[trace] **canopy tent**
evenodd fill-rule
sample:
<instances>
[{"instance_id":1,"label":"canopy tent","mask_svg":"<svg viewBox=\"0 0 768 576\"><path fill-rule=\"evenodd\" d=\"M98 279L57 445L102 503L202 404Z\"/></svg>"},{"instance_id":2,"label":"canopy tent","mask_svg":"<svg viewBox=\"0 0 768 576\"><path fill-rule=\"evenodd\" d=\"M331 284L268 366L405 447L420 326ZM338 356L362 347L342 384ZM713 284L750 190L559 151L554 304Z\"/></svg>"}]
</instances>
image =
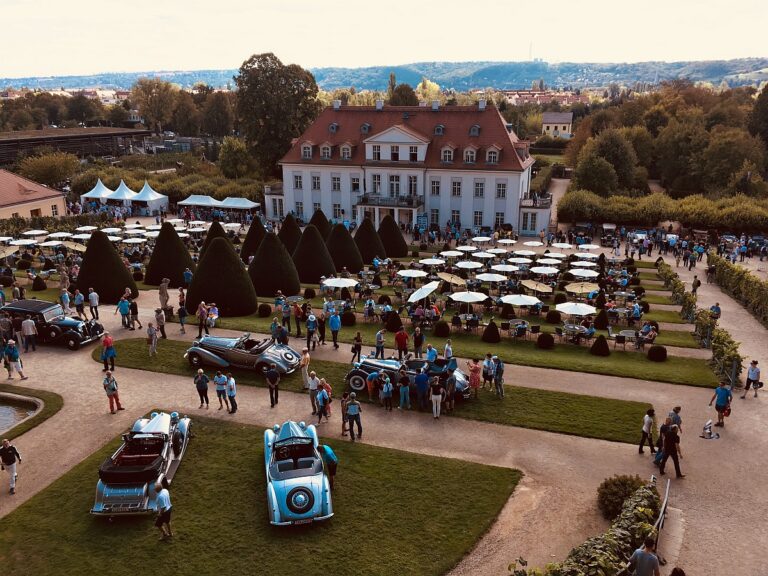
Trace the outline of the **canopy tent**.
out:
<instances>
[{"instance_id":1,"label":"canopy tent","mask_svg":"<svg viewBox=\"0 0 768 576\"><path fill-rule=\"evenodd\" d=\"M257 208L261 205L246 198L232 197L228 197L221 201L221 208L231 209L248 210Z\"/></svg>"},{"instance_id":2,"label":"canopy tent","mask_svg":"<svg viewBox=\"0 0 768 576\"><path fill-rule=\"evenodd\" d=\"M168 209L168 197L155 191L146 180L141 190L132 200L133 206L138 204L140 215L149 216Z\"/></svg>"},{"instance_id":3,"label":"canopy tent","mask_svg":"<svg viewBox=\"0 0 768 576\"><path fill-rule=\"evenodd\" d=\"M96 184L93 189L86 193L80 196L82 204L90 200L98 200L103 202L103 200L106 196L110 195L114 192L104 185L102 181L98 179Z\"/></svg>"},{"instance_id":4,"label":"canopy tent","mask_svg":"<svg viewBox=\"0 0 768 576\"><path fill-rule=\"evenodd\" d=\"M112 193L104 197L103 200L110 201L114 201L125 206L130 206L132 201L137 195L137 193L130 189L122 179L117 189Z\"/></svg>"},{"instance_id":5,"label":"canopy tent","mask_svg":"<svg viewBox=\"0 0 768 576\"><path fill-rule=\"evenodd\" d=\"M205 195L192 195L182 201L178 202L178 206L188 206L207 207L211 208L216 207L221 207L222 203L219 201L209 196Z\"/></svg>"}]
</instances>

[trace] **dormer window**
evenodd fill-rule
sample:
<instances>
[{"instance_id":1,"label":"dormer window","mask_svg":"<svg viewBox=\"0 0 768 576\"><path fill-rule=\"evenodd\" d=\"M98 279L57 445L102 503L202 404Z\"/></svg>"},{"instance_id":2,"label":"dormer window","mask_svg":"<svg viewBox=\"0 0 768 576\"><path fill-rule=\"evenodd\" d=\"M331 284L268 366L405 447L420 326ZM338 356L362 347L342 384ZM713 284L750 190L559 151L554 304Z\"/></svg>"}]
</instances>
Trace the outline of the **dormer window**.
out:
<instances>
[{"instance_id":1,"label":"dormer window","mask_svg":"<svg viewBox=\"0 0 768 576\"><path fill-rule=\"evenodd\" d=\"M476 124L470 128L469 135L472 136L479 136L480 132L480 126Z\"/></svg>"},{"instance_id":2,"label":"dormer window","mask_svg":"<svg viewBox=\"0 0 768 576\"><path fill-rule=\"evenodd\" d=\"M351 158L351 148L348 146L342 146L341 149L341 156L342 160L350 160Z\"/></svg>"},{"instance_id":3,"label":"dormer window","mask_svg":"<svg viewBox=\"0 0 768 576\"><path fill-rule=\"evenodd\" d=\"M335 133L337 132L339 127L338 123L334 122L329 125L329 132L331 133Z\"/></svg>"},{"instance_id":4,"label":"dormer window","mask_svg":"<svg viewBox=\"0 0 768 576\"><path fill-rule=\"evenodd\" d=\"M439 136L445 135L444 134L445 128L443 124L439 124L435 126L434 131L434 135Z\"/></svg>"},{"instance_id":5,"label":"dormer window","mask_svg":"<svg viewBox=\"0 0 768 576\"><path fill-rule=\"evenodd\" d=\"M493 149L492 150L488 150L486 158L488 164L497 164L498 162L498 151Z\"/></svg>"},{"instance_id":6,"label":"dormer window","mask_svg":"<svg viewBox=\"0 0 768 576\"><path fill-rule=\"evenodd\" d=\"M476 153L474 149L466 149L464 155L464 162L470 164L474 164L475 162L476 157Z\"/></svg>"},{"instance_id":7,"label":"dormer window","mask_svg":"<svg viewBox=\"0 0 768 576\"><path fill-rule=\"evenodd\" d=\"M331 158L331 147L329 146L322 146L321 149L321 159L326 160L327 160Z\"/></svg>"},{"instance_id":8,"label":"dormer window","mask_svg":"<svg viewBox=\"0 0 768 576\"><path fill-rule=\"evenodd\" d=\"M381 160L381 146L379 145L373 145L372 148L372 160L377 161Z\"/></svg>"},{"instance_id":9,"label":"dormer window","mask_svg":"<svg viewBox=\"0 0 768 576\"><path fill-rule=\"evenodd\" d=\"M449 148L444 148L442 151L441 158L442 162L452 162L453 160L453 150Z\"/></svg>"},{"instance_id":10,"label":"dormer window","mask_svg":"<svg viewBox=\"0 0 768 576\"><path fill-rule=\"evenodd\" d=\"M360 130L361 134L367 134L370 132L371 126L369 123L365 123L361 125Z\"/></svg>"},{"instance_id":11,"label":"dormer window","mask_svg":"<svg viewBox=\"0 0 768 576\"><path fill-rule=\"evenodd\" d=\"M307 160L311 159L312 157L312 147L309 145L303 145L302 148L302 159Z\"/></svg>"}]
</instances>

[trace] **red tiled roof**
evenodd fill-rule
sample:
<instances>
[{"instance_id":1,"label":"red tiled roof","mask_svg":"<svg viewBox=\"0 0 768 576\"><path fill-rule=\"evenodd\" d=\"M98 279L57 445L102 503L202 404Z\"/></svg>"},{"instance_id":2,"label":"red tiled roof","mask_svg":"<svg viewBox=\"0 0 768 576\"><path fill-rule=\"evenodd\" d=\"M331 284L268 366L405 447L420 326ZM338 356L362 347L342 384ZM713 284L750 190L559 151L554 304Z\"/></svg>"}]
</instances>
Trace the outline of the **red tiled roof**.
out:
<instances>
[{"instance_id":1,"label":"red tiled roof","mask_svg":"<svg viewBox=\"0 0 768 576\"><path fill-rule=\"evenodd\" d=\"M33 201L36 201L48 198L59 198L64 196L63 192L47 187L13 173L4 170L0 170L0 206L4 207L22 204Z\"/></svg>"},{"instance_id":2,"label":"red tiled roof","mask_svg":"<svg viewBox=\"0 0 768 576\"><path fill-rule=\"evenodd\" d=\"M454 169L481 170L500 170L521 171L533 163L533 159L524 152L528 145L519 140L514 133L507 130L506 122L494 106L488 105L484 111L475 106L444 106L435 111L429 107L407 106L384 106L382 110L367 106L342 106L338 109L329 107L322 111L318 118L295 142L280 162L295 164L361 165L366 163L364 141L392 127L397 127L419 139L430 142L424 163L397 162L392 164L406 166L410 164L436 169L447 168L441 160L441 150L447 143L456 148L455 161L449 166ZM312 160L302 160L301 148L304 143L329 142L333 147L330 160L321 160L319 148L313 148ZM463 164L463 150L471 144L478 149L477 163L473 164ZM498 163L492 165L485 164L485 151L494 144L500 150ZM339 147L346 143L354 145L350 160L342 160ZM477 125L481 128L478 136L470 136L470 127ZM436 125L444 125L443 135L434 135ZM361 126L366 123L371 125L367 134L361 133ZM336 132L329 131L329 125L336 123Z\"/></svg>"}]
</instances>

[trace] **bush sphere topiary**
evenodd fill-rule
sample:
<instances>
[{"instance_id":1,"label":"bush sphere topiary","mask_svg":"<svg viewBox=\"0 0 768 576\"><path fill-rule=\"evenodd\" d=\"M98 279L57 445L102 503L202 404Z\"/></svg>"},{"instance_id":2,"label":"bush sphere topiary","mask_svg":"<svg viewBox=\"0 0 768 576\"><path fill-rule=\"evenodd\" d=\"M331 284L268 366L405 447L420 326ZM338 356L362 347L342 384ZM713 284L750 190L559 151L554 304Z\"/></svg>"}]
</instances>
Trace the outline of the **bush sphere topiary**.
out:
<instances>
[{"instance_id":1,"label":"bush sphere topiary","mask_svg":"<svg viewBox=\"0 0 768 576\"><path fill-rule=\"evenodd\" d=\"M654 345L649 348L647 355L648 359L655 362L663 362L667 360L667 351L665 347L660 345Z\"/></svg>"},{"instance_id":2,"label":"bush sphere topiary","mask_svg":"<svg viewBox=\"0 0 768 576\"><path fill-rule=\"evenodd\" d=\"M356 317L354 311L349 310L342 313L341 317L341 321L342 325L347 327L356 325Z\"/></svg>"},{"instance_id":3,"label":"bush sphere topiary","mask_svg":"<svg viewBox=\"0 0 768 576\"><path fill-rule=\"evenodd\" d=\"M554 338L551 334L547 333L541 333L538 337L536 342L536 346L540 349L547 350L554 348L555 343Z\"/></svg>"},{"instance_id":4,"label":"bush sphere topiary","mask_svg":"<svg viewBox=\"0 0 768 576\"><path fill-rule=\"evenodd\" d=\"M440 320L434 324L432 332L435 337L446 338L450 336L450 325L445 320Z\"/></svg>"},{"instance_id":5,"label":"bush sphere topiary","mask_svg":"<svg viewBox=\"0 0 768 576\"><path fill-rule=\"evenodd\" d=\"M646 484L638 475L615 475L614 477L608 478L602 482L598 488L597 493L598 507L605 518L611 520L615 519L621 512L624 501L638 489Z\"/></svg>"},{"instance_id":6,"label":"bush sphere topiary","mask_svg":"<svg viewBox=\"0 0 768 576\"><path fill-rule=\"evenodd\" d=\"M400 317L395 310L388 315L385 325L388 332L396 332L403 326L402 321Z\"/></svg>"},{"instance_id":7,"label":"bush sphere topiary","mask_svg":"<svg viewBox=\"0 0 768 576\"><path fill-rule=\"evenodd\" d=\"M314 288L310 287L309 287L304 290L304 292L303 296L305 300L310 300L316 298L316 292Z\"/></svg>"},{"instance_id":8,"label":"bush sphere topiary","mask_svg":"<svg viewBox=\"0 0 768 576\"><path fill-rule=\"evenodd\" d=\"M554 300L554 304L556 305L561 304L567 302L568 299L566 294L560 292L556 294L555 295Z\"/></svg>"},{"instance_id":9,"label":"bush sphere topiary","mask_svg":"<svg viewBox=\"0 0 768 576\"><path fill-rule=\"evenodd\" d=\"M32 285L32 291L42 291L48 289L45 280L39 275L34 278Z\"/></svg>"},{"instance_id":10,"label":"bush sphere topiary","mask_svg":"<svg viewBox=\"0 0 768 576\"><path fill-rule=\"evenodd\" d=\"M262 303L258 305L257 313L259 317L264 318L269 317L272 313L272 307L268 304Z\"/></svg>"},{"instance_id":11,"label":"bush sphere topiary","mask_svg":"<svg viewBox=\"0 0 768 576\"><path fill-rule=\"evenodd\" d=\"M550 310L546 315L545 319L547 323L552 324L560 324L562 320L561 313L555 310Z\"/></svg>"}]
</instances>

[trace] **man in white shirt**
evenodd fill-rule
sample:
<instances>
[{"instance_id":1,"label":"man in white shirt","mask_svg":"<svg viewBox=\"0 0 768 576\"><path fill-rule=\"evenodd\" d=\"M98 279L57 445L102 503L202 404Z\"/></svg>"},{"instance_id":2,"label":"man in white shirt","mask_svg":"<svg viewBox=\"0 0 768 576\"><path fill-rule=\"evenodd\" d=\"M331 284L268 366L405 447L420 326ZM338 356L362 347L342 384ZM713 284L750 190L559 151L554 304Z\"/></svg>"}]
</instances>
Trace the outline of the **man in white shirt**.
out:
<instances>
[{"instance_id":1,"label":"man in white shirt","mask_svg":"<svg viewBox=\"0 0 768 576\"><path fill-rule=\"evenodd\" d=\"M655 454L655 448L653 444L652 433L655 412L653 408L648 409L643 419L642 434L642 438L639 447L639 453L644 454L644 445L647 440L651 453Z\"/></svg>"},{"instance_id":2,"label":"man in white shirt","mask_svg":"<svg viewBox=\"0 0 768 576\"><path fill-rule=\"evenodd\" d=\"M310 371L308 381L308 386L312 409L312 415L316 415L318 411L317 396L320 383L320 380L317 376L315 371Z\"/></svg>"},{"instance_id":3,"label":"man in white shirt","mask_svg":"<svg viewBox=\"0 0 768 576\"><path fill-rule=\"evenodd\" d=\"M21 331L23 339L25 353L27 353L31 344L33 351L36 351L36 337L38 333L34 320L32 320L31 315L26 315L26 319L21 322Z\"/></svg>"},{"instance_id":4,"label":"man in white shirt","mask_svg":"<svg viewBox=\"0 0 768 576\"><path fill-rule=\"evenodd\" d=\"M88 288L88 299L90 311L93 319L99 319L98 307L99 305L99 295L95 292L93 288Z\"/></svg>"},{"instance_id":5,"label":"man in white shirt","mask_svg":"<svg viewBox=\"0 0 768 576\"><path fill-rule=\"evenodd\" d=\"M172 507L169 490L159 482L155 484L156 498L156 506L158 514L154 525L160 530L162 535L160 539L163 540L173 536L171 525L171 515ZM168 485L164 478L165 486Z\"/></svg>"},{"instance_id":6,"label":"man in white shirt","mask_svg":"<svg viewBox=\"0 0 768 576\"><path fill-rule=\"evenodd\" d=\"M761 386L760 381L761 372L757 360L752 360L748 369L744 394L740 397L744 399L751 386L754 391L754 397L758 397L758 390Z\"/></svg>"}]
</instances>

